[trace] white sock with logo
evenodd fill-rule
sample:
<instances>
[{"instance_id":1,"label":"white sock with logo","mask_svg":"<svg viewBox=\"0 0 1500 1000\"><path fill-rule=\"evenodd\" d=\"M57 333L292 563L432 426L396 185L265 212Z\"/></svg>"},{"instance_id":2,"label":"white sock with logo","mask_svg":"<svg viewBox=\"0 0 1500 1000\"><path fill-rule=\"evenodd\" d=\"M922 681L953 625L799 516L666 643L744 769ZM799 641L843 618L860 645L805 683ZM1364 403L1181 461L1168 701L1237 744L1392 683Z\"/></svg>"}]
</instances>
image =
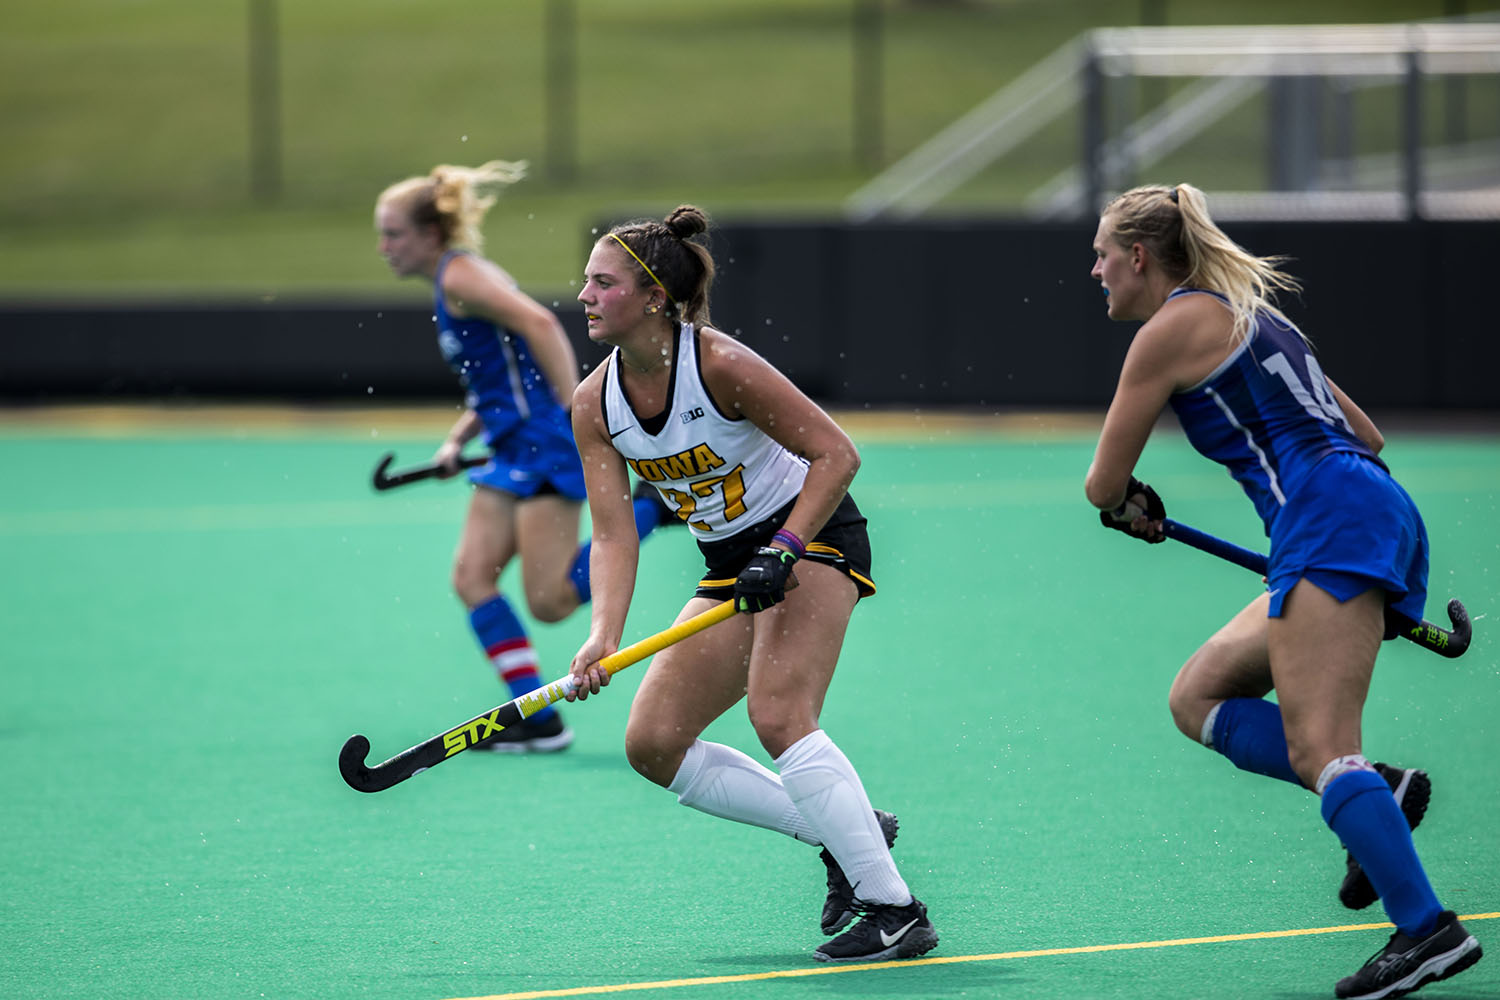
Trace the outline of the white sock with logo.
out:
<instances>
[{"instance_id":1,"label":"white sock with logo","mask_svg":"<svg viewBox=\"0 0 1500 1000\"><path fill-rule=\"evenodd\" d=\"M821 728L800 739L775 760L782 783L800 814L840 865L857 898L865 902L906 905L913 897L895 866L883 833L854 767Z\"/></svg>"},{"instance_id":2,"label":"white sock with logo","mask_svg":"<svg viewBox=\"0 0 1500 1000\"><path fill-rule=\"evenodd\" d=\"M698 739L690 746L678 771L668 789L677 794L679 803L714 816L773 830L815 845L821 843L791 800L777 775L737 749Z\"/></svg>"}]
</instances>

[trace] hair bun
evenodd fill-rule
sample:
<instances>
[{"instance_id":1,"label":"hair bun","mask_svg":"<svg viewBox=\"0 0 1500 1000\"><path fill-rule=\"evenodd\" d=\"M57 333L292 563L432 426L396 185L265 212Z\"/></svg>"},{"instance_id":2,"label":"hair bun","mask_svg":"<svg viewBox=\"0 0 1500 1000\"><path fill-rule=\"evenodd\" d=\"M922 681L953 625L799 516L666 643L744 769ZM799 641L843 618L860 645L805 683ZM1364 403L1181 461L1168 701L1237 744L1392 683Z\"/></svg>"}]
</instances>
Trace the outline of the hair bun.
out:
<instances>
[{"instance_id":1,"label":"hair bun","mask_svg":"<svg viewBox=\"0 0 1500 1000\"><path fill-rule=\"evenodd\" d=\"M678 239L685 240L708 230L708 218L702 210L692 205L681 205L664 219L664 225Z\"/></svg>"}]
</instances>

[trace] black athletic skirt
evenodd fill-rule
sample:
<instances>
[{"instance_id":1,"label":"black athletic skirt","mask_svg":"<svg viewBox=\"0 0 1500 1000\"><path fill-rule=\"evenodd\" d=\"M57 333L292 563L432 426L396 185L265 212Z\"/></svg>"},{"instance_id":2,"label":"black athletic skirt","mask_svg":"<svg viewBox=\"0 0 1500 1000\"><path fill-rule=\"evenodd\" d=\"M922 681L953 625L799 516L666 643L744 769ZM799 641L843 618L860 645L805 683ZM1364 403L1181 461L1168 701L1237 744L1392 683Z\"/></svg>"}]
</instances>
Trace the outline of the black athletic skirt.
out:
<instances>
[{"instance_id":1,"label":"black athletic skirt","mask_svg":"<svg viewBox=\"0 0 1500 1000\"><path fill-rule=\"evenodd\" d=\"M807 541L804 560L827 564L847 575L857 584L860 598L872 595L877 591L871 576L871 552L867 530L867 520L860 512L851 496L847 493L829 520L813 539ZM738 574L759 548L769 544L774 534L785 522L795 503L794 499L764 521L722 540L697 541L708 568L696 591L697 596L723 600L730 597Z\"/></svg>"}]
</instances>

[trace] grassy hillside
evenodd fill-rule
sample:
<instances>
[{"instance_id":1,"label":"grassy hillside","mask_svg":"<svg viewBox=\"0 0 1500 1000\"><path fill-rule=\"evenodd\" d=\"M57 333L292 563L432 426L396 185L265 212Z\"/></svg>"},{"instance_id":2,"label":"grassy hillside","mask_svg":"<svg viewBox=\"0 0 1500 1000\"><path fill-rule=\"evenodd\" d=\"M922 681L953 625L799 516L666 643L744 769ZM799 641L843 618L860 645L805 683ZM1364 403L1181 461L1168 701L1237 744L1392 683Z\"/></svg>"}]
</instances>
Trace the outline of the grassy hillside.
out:
<instances>
[{"instance_id":1,"label":"grassy hillside","mask_svg":"<svg viewBox=\"0 0 1500 1000\"><path fill-rule=\"evenodd\" d=\"M416 294L393 283L373 251L372 199L386 184L439 163L527 158L534 173L492 212L489 250L539 294L565 296L592 223L696 200L716 215L828 213L875 172L857 156L850 0L577 0L576 172L564 179L549 152L545 50L547 0L478 4L453 0L278 0L282 189L270 203L251 197L248 29L250 2L71 0L62 4L12 5L0 46L0 103L8 133L0 149L0 295ZM905 153L1045 55L1090 26L1137 23L1145 7L1163 7L1170 24L1379 21L1440 16L1445 0L1173 0L1152 4L1099 0L888 0L878 138L885 163ZM1076 127L1064 122L965 192L959 203L976 210L1006 211L1075 156ZM1243 162L1247 150L1220 149L1216 155Z\"/></svg>"}]
</instances>

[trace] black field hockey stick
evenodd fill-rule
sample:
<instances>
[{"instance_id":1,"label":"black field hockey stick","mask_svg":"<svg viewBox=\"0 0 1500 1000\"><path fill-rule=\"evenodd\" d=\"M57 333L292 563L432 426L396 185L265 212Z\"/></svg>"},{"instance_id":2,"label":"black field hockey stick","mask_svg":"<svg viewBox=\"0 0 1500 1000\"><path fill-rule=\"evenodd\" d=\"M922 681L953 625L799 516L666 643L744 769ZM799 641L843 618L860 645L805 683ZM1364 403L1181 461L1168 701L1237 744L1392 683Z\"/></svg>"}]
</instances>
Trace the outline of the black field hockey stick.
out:
<instances>
[{"instance_id":1,"label":"black field hockey stick","mask_svg":"<svg viewBox=\"0 0 1500 1000\"><path fill-rule=\"evenodd\" d=\"M573 689L574 681L570 674L469 720L372 767L365 764L371 746L366 736L355 734L347 740L338 756L340 773L351 788L364 792L382 791L475 745L485 738L520 723L525 718L562 699ZM733 601L725 601L708 610L603 658L598 664L611 675L735 614Z\"/></svg>"},{"instance_id":2,"label":"black field hockey stick","mask_svg":"<svg viewBox=\"0 0 1500 1000\"><path fill-rule=\"evenodd\" d=\"M373 485L375 490L383 491L440 475L445 467L436 463L415 466L393 473L387 471L396 458L394 452L388 452L380 460L373 473ZM459 459L459 469L473 468L489 461L488 456L472 456Z\"/></svg>"},{"instance_id":3,"label":"black field hockey stick","mask_svg":"<svg viewBox=\"0 0 1500 1000\"><path fill-rule=\"evenodd\" d=\"M1450 631L1426 621L1416 621L1388 607L1386 613L1387 637L1401 636L1425 648L1450 658L1458 657L1468 649L1472 633L1472 626L1466 609L1461 601L1455 598L1449 601L1446 610L1454 628ZM1170 519L1163 519L1162 530L1165 535L1264 576L1268 567L1268 557L1258 552L1244 548Z\"/></svg>"}]
</instances>

